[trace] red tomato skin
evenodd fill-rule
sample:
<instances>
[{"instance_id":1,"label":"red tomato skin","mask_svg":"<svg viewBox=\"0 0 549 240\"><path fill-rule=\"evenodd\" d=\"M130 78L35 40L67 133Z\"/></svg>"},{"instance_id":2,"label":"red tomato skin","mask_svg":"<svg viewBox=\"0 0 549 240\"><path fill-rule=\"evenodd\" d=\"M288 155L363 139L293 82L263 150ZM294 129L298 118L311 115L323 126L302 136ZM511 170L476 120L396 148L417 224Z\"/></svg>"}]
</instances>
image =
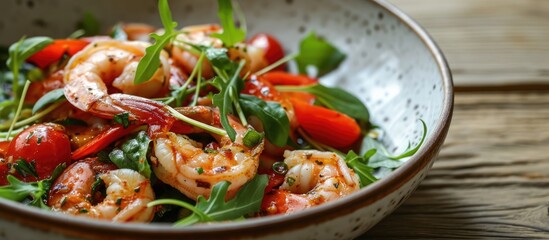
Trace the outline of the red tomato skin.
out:
<instances>
[{"instance_id":1,"label":"red tomato skin","mask_svg":"<svg viewBox=\"0 0 549 240\"><path fill-rule=\"evenodd\" d=\"M264 57L269 66L270 65L276 62L284 57L284 51L281 44L276 38L269 34L263 33L258 33L248 40L248 44L258 48L264 49L265 52ZM282 65L278 66L275 70L283 71L286 67L286 63Z\"/></svg>"},{"instance_id":2,"label":"red tomato skin","mask_svg":"<svg viewBox=\"0 0 549 240\"><path fill-rule=\"evenodd\" d=\"M34 161L38 178L35 178L31 176L23 179L25 181L35 181L50 177L52 172L59 164L63 163L70 164L71 151L69 139L65 132L64 127L63 126L51 123L47 123L43 124L36 124L26 129L20 133L11 141L6 156L13 162L22 159L28 162Z\"/></svg>"},{"instance_id":3,"label":"red tomato skin","mask_svg":"<svg viewBox=\"0 0 549 240\"><path fill-rule=\"evenodd\" d=\"M88 41L76 39L58 39L53 41L53 43L47 46L43 49L34 54L26 60L26 61L34 64L42 69L44 69L53 63L59 60L65 54L71 56L75 54L81 50L90 43Z\"/></svg>"},{"instance_id":4,"label":"red tomato skin","mask_svg":"<svg viewBox=\"0 0 549 240\"><path fill-rule=\"evenodd\" d=\"M310 85L318 83L318 80L304 75L299 75L281 71L272 71L259 76L258 78L265 82L268 82L275 86L282 85L299 86L303 86ZM316 97L312 94L304 92L282 92L280 93L290 99L298 99L308 103L313 104Z\"/></svg>"},{"instance_id":5,"label":"red tomato skin","mask_svg":"<svg viewBox=\"0 0 549 240\"><path fill-rule=\"evenodd\" d=\"M333 110L318 106L311 105L299 100L291 99L297 120L301 128L315 140L321 143L338 149L342 149L350 146L358 140L361 134L361 129L354 119L342 113Z\"/></svg>"}]
</instances>

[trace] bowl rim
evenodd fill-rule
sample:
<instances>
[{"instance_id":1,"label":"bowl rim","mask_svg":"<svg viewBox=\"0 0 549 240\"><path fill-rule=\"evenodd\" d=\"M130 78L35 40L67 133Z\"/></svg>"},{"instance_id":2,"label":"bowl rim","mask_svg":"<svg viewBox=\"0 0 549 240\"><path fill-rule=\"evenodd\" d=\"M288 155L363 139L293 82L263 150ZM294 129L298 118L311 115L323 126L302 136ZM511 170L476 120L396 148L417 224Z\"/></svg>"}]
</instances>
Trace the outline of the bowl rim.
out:
<instances>
[{"instance_id":1,"label":"bowl rim","mask_svg":"<svg viewBox=\"0 0 549 240\"><path fill-rule=\"evenodd\" d=\"M432 137L428 139L414 156L388 176L374 183L360 191L341 200L332 202L301 212L288 215L270 216L255 219L251 221L231 222L220 224L207 224L194 226L190 228L179 228L166 224L114 224L110 222L69 216L33 208L0 198L0 216L47 232L56 232L76 237L89 237L116 236L122 238L181 238L190 237L194 239L256 237L276 234L281 232L306 227L312 222L318 224L351 212L368 205L394 192L411 179L430 163L437 154L447 134L452 116L454 98L452 76L447 62L442 52L429 34L414 20L392 4L382 0L369 0L374 4L394 16L417 35L434 58L442 78L443 90L443 109L440 116L441 121L437 123L432 132Z\"/></svg>"}]
</instances>

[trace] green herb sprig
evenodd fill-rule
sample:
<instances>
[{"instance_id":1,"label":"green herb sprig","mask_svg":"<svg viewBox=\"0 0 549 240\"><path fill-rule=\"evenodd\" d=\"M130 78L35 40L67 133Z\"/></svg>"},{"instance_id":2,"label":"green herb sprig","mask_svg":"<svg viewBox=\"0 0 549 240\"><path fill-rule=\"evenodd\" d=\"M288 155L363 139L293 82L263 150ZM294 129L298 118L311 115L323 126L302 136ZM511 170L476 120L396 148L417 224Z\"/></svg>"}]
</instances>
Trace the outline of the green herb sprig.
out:
<instances>
[{"instance_id":1,"label":"green herb sprig","mask_svg":"<svg viewBox=\"0 0 549 240\"><path fill-rule=\"evenodd\" d=\"M246 37L246 32L241 28L237 28L234 21L233 16L233 11L232 7L231 0L218 0L218 15L221 21L221 24L223 28L223 33L214 33L210 36L220 39L226 47L231 47L238 43L242 42Z\"/></svg>"},{"instance_id":2,"label":"green herb sprig","mask_svg":"<svg viewBox=\"0 0 549 240\"><path fill-rule=\"evenodd\" d=\"M22 37L19 41L11 45L8 50L9 54L9 58L7 59L6 64L12 72L13 76L13 80L12 87L14 95L14 102L18 102L19 98L19 77L20 69L26 59L47 46L54 42L52 38L46 37L36 37L28 38Z\"/></svg>"},{"instance_id":3,"label":"green herb sprig","mask_svg":"<svg viewBox=\"0 0 549 240\"><path fill-rule=\"evenodd\" d=\"M57 166L52 173L50 178L48 178L36 182L32 182L28 183L21 181L12 175L8 175L7 178L9 184L5 186L0 187L0 197L8 199L13 201L20 202L33 206L45 209L50 209L44 202L46 201L48 192L51 186L55 180L62 172L66 168L66 164L64 163Z\"/></svg>"},{"instance_id":4,"label":"green herb sprig","mask_svg":"<svg viewBox=\"0 0 549 240\"><path fill-rule=\"evenodd\" d=\"M150 207L162 204L168 204L177 205L185 208L191 210L193 214L176 222L175 225L182 226L186 226L202 222L221 221L238 219L255 212L259 210L268 181L267 175L256 175L251 181L247 183L236 193L235 197L228 201L225 201L227 192L230 182L224 181L215 184L207 201L203 196L199 196L195 207L190 204L176 199L161 199L150 202L147 206Z\"/></svg>"},{"instance_id":5,"label":"green herb sprig","mask_svg":"<svg viewBox=\"0 0 549 240\"><path fill-rule=\"evenodd\" d=\"M135 138L131 138L126 141L118 148L113 149L108 155L110 160L116 165L120 168L128 168L136 171L148 178L152 177L151 176L151 169L148 160L147 155L149 147L151 141L148 137L145 131L140 131Z\"/></svg>"},{"instance_id":6,"label":"green herb sprig","mask_svg":"<svg viewBox=\"0 0 549 240\"><path fill-rule=\"evenodd\" d=\"M134 84L139 84L144 82L150 79L154 74L160 66L160 55L166 45L168 45L179 32L175 31L176 26L177 28L177 22L172 21L171 11L168 4L167 0L159 0L158 4L159 14L165 31L161 36L153 32L150 36L156 40L154 44L146 48L145 54L138 64L134 81Z\"/></svg>"}]
</instances>

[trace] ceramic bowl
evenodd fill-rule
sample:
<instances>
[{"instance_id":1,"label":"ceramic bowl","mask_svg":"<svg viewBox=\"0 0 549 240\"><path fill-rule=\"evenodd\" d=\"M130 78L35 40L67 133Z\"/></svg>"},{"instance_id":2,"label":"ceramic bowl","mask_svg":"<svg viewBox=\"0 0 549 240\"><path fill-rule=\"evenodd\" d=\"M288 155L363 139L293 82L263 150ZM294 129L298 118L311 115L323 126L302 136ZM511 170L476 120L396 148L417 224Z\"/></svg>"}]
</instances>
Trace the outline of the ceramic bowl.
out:
<instances>
[{"instance_id":1,"label":"ceramic bowl","mask_svg":"<svg viewBox=\"0 0 549 240\"><path fill-rule=\"evenodd\" d=\"M299 40L312 30L332 42L347 54L347 58L339 69L322 79L323 83L342 87L357 95L369 107L373 122L385 129L385 141L391 151L400 152L410 143L417 144L422 134L420 118L426 122L428 129L426 141L415 155L402 166L381 180L343 199L291 215L267 217L243 221L201 225L179 228L161 224L117 224L56 214L0 199L0 236L9 239L69 239L78 238L123 239L244 239L252 238L271 239L349 239L359 236L397 208L414 190L425 176L432 164L443 142L450 124L453 104L452 82L449 69L440 50L424 30L409 17L387 2L379 0L350 0L346 1L328 0L306 1L302 0L268 1L238 0L247 18L248 32L269 32L281 40L288 53L296 51ZM1 44L9 44L22 36L45 35L62 38L74 31L76 22L81 19L85 12L90 12L100 20L103 26L111 26L119 21L132 22L145 22L160 26L155 1L109 0L86 1L50 0L46 1L14 0L0 3L5 11L0 16ZM215 1L170 1L174 18L182 25L217 22Z\"/></svg>"}]
</instances>

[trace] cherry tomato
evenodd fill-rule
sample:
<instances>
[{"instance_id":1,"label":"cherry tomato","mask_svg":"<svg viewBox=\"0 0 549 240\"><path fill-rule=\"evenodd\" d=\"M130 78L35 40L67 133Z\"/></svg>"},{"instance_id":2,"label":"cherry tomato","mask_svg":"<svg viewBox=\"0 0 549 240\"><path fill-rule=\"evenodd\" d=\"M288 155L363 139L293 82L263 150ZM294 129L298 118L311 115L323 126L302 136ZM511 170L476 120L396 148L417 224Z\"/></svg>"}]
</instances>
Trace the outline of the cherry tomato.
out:
<instances>
[{"instance_id":1,"label":"cherry tomato","mask_svg":"<svg viewBox=\"0 0 549 240\"><path fill-rule=\"evenodd\" d=\"M323 144L340 149L343 148L348 147L357 141L361 134L361 129L357 122L352 118L342 113L333 110L318 106L311 105L302 101L294 99L290 99L293 106L298 123L303 130L315 140Z\"/></svg>"},{"instance_id":2,"label":"cherry tomato","mask_svg":"<svg viewBox=\"0 0 549 240\"><path fill-rule=\"evenodd\" d=\"M65 132L64 128L60 125L49 123L37 124L26 129L20 133L10 142L7 153L7 159L11 158L13 162L22 159L28 162L34 161L38 178L30 177L22 180L31 181L40 180L49 177L54 169L61 163L70 163L71 152L69 139Z\"/></svg>"},{"instance_id":3,"label":"cherry tomato","mask_svg":"<svg viewBox=\"0 0 549 240\"><path fill-rule=\"evenodd\" d=\"M7 153L10 142L8 141L1 141L0 144L0 158L5 158L5 157Z\"/></svg>"},{"instance_id":4,"label":"cherry tomato","mask_svg":"<svg viewBox=\"0 0 549 240\"><path fill-rule=\"evenodd\" d=\"M276 62L284 57L284 51L281 44L277 39L270 35L265 33L258 33L248 40L248 44L250 45L264 50L264 57L268 66ZM274 69L282 71L286 68L286 64L284 64Z\"/></svg>"},{"instance_id":5,"label":"cherry tomato","mask_svg":"<svg viewBox=\"0 0 549 240\"><path fill-rule=\"evenodd\" d=\"M53 41L53 43L47 46L27 59L27 61L34 64L39 67L43 69L47 67L53 63L61 59L64 54L68 54L70 56L74 55L88 45L89 41L74 39L61 39Z\"/></svg>"}]
</instances>

